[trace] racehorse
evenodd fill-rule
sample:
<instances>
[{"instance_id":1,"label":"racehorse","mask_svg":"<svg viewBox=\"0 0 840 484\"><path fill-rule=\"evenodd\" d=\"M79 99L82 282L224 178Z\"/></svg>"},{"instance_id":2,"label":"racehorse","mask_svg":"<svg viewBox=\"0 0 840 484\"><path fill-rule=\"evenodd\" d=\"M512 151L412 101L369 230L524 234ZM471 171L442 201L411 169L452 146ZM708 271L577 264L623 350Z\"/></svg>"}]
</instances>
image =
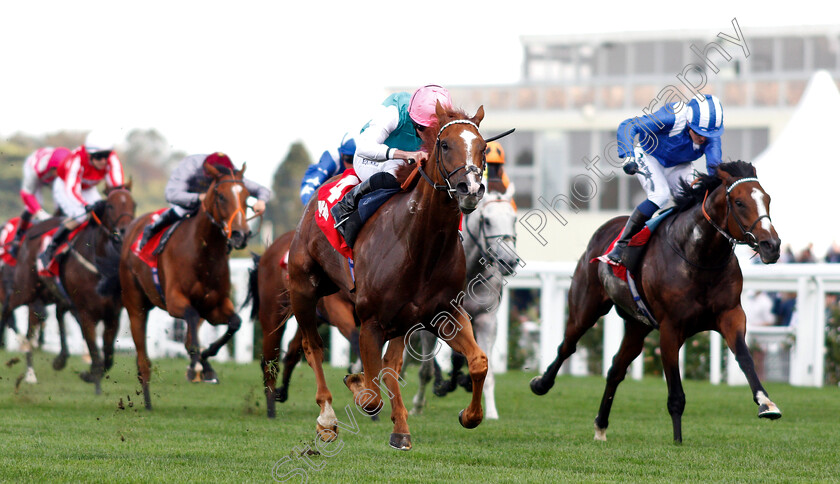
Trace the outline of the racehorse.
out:
<instances>
[{"instance_id":1,"label":"racehorse","mask_svg":"<svg viewBox=\"0 0 840 484\"><path fill-rule=\"evenodd\" d=\"M214 178L197 213L181 221L158 257L158 275L134 252L134 247L144 228L150 221L152 214L145 214L134 221L127 230L127 242L122 247L119 270L119 288L122 292L122 300L130 319L132 335L137 352L138 377L143 389L145 408L151 411L151 400L149 386L151 363L146 350L146 327L148 312L155 306L167 311L172 317L187 320L187 344L190 356L190 372L198 375L206 381L217 382L217 376L207 359L217 354L220 348L228 342L242 324L230 298L231 285L228 255L231 248L241 249L245 247L251 234L247 221L246 203L249 193L241 181L246 166L231 173L207 164L204 169ZM201 318L214 325L227 324L227 331L206 349L199 352L197 332Z\"/></svg>"},{"instance_id":2,"label":"racehorse","mask_svg":"<svg viewBox=\"0 0 840 484\"><path fill-rule=\"evenodd\" d=\"M96 394L101 394L101 378L113 365L114 345L119 326L119 315L122 308L119 296L101 296L95 291L102 275L97 267L98 259L105 257L111 244L118 244L129 222L133 220L136 206L130 191L131 184L130 180L125 186L108 189L104 200L95 204L88 222L68 244L68 252L58 257L58 278L39 276L36 267L36 257L43 243L41 237L47 228L55 227L60 219L54 219L31 227L22 245L14 279L15 291L11 294L8 306L10 311L21 305L28 304L37 306L47 303L56 303L62 350L52 364L55 369L63 369L67 356L67 349L63 313L69 310L79 323L91 357L91 369L79 374L85 382L94 383ZM103 345L104 355L100 352L96 338L96 325L101 320L104 324ZM33 310L30 306L30 328L27 334L27 361L31 359L32 316Z\"/></svg>"},{"instance_id":3,"label":"racehorse","mask_svg":"<svg viewBox=\"0 0 840 484\"><path fill-rule=\"evenodd\" d=\"M468 291L462 306L472 318L476 340L490 362L497 331L497 313L505 276L510 276L515 272L519 259L515 252L516 234L516 213L510 197L498 192L489 192L478 205L477 210L464 218L463 245L465 254ZM448 384L440 385L440 371L433 358L423 358L419 372L420 376L418 391L414 398L412 414L420 414L425 404L425 386L435 375L435 393L442 396L456 388L464 358L453 354L453 371ZM494 390L494 371L490 363L484 385L486 419L498 419ZM424 355L434 354L435 336L425 330L421 335Z\"/></svg>"},{"instance_id":4,"label":"racehorse","mask_svg":"<svg viewBox=\"0 0 840 484\"><path fill-rule=\"evenodd\" d=\"M283 259L287 254L295 232L290 231L277 238L266 250L262 257L254 255L255 267L250 271L249 282L249 290L246 301L253 300L251 318L259 321L262 329L263 341L263 352L261 364L266 395L268 419L276 416L275 401L283 402L287 400L291 375L300 358L302 346L302 334L299 328L290 342L288 349L283 359L283 370L281 387L277 388L276 383L280 360L281 344L286 327L285 323L292 313L288 287L288 271ZM336 293L322 299L318 306L319 315L322 320L336 327L352 343L357 337L352 304Z\"/></svg>"},{"instance_id":5,"label":"racehorse","mask_svg":"<svg viewBox=\"0 0 840 484\"><path fill-rule=\"evenodd\" d=\"M675 442L682 442L681 417L686 403L679 372L678 352L687 338L699 332L713 330L722 334L748 381L761 418L775 419L781 417L781 413L760 383L745 339L746 317L740 303L743 279L738 261L733 252L736 243L747 244L759 253L762 263L775 263L779 257L780 240L770 220L769 211L770 197L761 186L752 165L741 161L719 164L714 175L701 175L692 185L684 184L675 198L676 214L664 220L649 241L637 275L639 293L659 327L662 365L668 388L667 408L671 417ZM617 387L624 378L629 365L643 350L644 338L654 328L644 323L626 283L617 277L609 265L589 262L605 253L624 225L627 217L618 217L607 222L596 231L575 270L568 296L569 315L563 342L558 348L558 355L543 375L532 380L530 386L535 395L543 395L551 388L562 362L574 352L578 341L589 328L614 305L625 322L625 335L607 376L606 387L595 423L595 440L605 440L610 410Z\"/></svg>"},{"instance_id":6,"label":"racehorse","mask_svg":"<svg viewBox=\"0 0 840 484\"><path fill-rule=\"evenodd\" d=\"M302 334L306 359L315 372L317 384L316 401L320 408L316 429L321 440L331 441L337 437L337 421L322 367L323 343L317 331L316 305L320 298L338 292L354 303L355 314L360 323L360 351L364 374L345 377L345 383L353 392L357 405L371 415L378 413L383 405L378 382L386 384L392 408L391 420L395 423L389 444L396 449L409 450L411 446L406 410L400 394L400 375L405 334L415 325L428 329L445 339L452 348L467 357L473 385L472 402L459 416L460 425L473 429L483 420L481 397L488 360L475 341L471 324L459 304L466 280L464 252L458 234L460 213L472 213L485 192L480 182L484 163L485 142L477 127L485 114L482 106L471 119L462 111L446 110L438 104L436 108L438 122L422 131L421 138L430 158L418 168L423 178L411 191L395 194L368 220L358 235L354 248L355 282L351 277L347 260L332 247L315 221L318 197L313 197L305 210L291 246L289 261L291 303ZM386 340L389 346L383 358L382 349Z\"/></svg>"}]
</instances>

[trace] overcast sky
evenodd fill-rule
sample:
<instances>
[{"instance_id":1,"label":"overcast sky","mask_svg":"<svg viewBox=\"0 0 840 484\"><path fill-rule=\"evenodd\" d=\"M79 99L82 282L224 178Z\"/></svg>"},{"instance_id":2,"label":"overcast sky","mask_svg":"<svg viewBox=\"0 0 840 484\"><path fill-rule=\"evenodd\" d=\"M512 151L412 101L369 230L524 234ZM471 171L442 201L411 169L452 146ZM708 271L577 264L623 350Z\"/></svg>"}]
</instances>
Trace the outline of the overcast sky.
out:
<instances>
[{"instance_id":1,"label":"overcast sky","mask_svg":"<svg viewBox=\"0 0 840 484\"><path fill-rule=\"evenodd\" d=\"M16 133L39 134L65 129L86 130L102 125L158 129L176 149L192 153L226 150L237 164L247 160L251 178L267 181L293 141L303 140L313 158L337 144L345 130L362 126L389 86L489 84L510 84L520 79L522 56L520 35L588 33L677 29L710 29L710 40L717 31L732 32L731 19L737 17L741 27L840 24L839 2L798 0L775 12L769 2L696 1L653 2L631 1L432 1L418 2L384 1L330 2L305 1L247 2L170 1L118 2L4 2L0 8L0 45L2 49L0 81L0 136Z\"/></svg>"}]
</instances>

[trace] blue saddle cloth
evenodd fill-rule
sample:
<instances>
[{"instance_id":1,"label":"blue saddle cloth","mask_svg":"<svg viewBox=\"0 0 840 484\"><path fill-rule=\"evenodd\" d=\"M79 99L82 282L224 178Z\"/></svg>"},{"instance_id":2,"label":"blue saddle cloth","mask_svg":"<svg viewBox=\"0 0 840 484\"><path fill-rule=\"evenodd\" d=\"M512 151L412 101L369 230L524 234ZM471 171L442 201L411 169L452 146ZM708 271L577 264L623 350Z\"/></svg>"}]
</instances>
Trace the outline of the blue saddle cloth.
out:
<instances>
[{"instance_id":1,"label":"blue saddle cloth","mask_svg":"<svg viewBox=\"0 0 840 484\"><path fill-rule=\"evenodd\" d=\"M364 196L360 202L357 209L363 224L375 213L377 209L393 196L402 190L398 188L393 189L378 189Z\"/></svg>"}]
</instances>

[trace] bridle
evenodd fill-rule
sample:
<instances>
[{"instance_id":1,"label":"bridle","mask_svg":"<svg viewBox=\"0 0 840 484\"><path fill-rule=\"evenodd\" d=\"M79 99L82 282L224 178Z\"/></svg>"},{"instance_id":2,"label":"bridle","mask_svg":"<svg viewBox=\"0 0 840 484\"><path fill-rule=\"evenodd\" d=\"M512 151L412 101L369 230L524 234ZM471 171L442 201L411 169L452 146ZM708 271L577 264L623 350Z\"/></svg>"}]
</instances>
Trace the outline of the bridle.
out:
<instances>
[{"instance_id":1,"label":"bridle","mask_svg":"<svg viewBox=\"0 0 840 484\"><path fill-rule=\"evenodd\" d=\"M115 220L105 219L110 223L107 225L103 222L96 213L94 210L90 212L91 217L96 223L99 229L103 230L107 236L117 243L122 243L122 236L117 229L119 222L124 218L134 219L133 213L125 212L118 215ZM119 191L123 191L130 194L129 190L123 187L113 188L109 194ZM105 202L106 211L114 208L113 205L107 203L107 198Z\"/></svg>"},{"instance_id":2,"label":"bridle","mask_svg":"<svg viewBox=\"0 0 840 484\"><path fill-rule=\"evenodd\" d=\"M476 246L481 257L486 261L491 262L497 258L490 256L487 251L491 244L492 240L498 239L502 241L512 241L515 247L517 238L515 234L509 234L487 235L485 228L485 217L483 212L485 205L479 213L479 227L478 236L474 235L470 230L469 223L465 223L465 230L470 238ZM485 204L497 202L511 203L507 200L499 197L499 199L489 200L485 202ZM485 241L484 247L480 240Z\"/></svg>"},{"instance_id":3,"label":"bridle","mask_svg":"<svg viewBox=\"0 0 840 484\"><path fill-rule=\"evenodd\" d=\"M480 137L479 129L477 125L469 120L463 119L459 119L448 122L440 128L436 138L435 151L438 154L437 167L439 173L445 181L445 185L436 183L430 178L421 165L418 165L418 170L421 175L435 190L442 191L446 191L450 198L454 198L453 193L457 191L451 185L450 178L461 170L465 170L467 174L472 173L479 177L482 175L482 170L478 166L465 164L457 167L452 171L447 173L443 165L444 161L441 152L441 143L440 138L444 130L449 127L456 124L467 124L475 128L476 134Z\"/></svg>"},{"instance_id":4,"label":"bridle","mask_svg":"<svg viewBox=\"0 0 840 484\"><path fill-rule=\"evenodd\" d=\"M707 221L721 234L728 240L733 247L737 244L747 245L754 250L758 251L758 243L757 238L752 231L764 217L771 221L769 214L760 215L748 228L742 222L733 208L730 195L733 189L741 183L754 182L759 183L758 179L754 177L740 178L726 189L726 193L727 213L724 218L724 225L726 225L725 221L731 216L741 231L743 235L744 240L736 239L711 219L705 208L706 200L708 196L709 192L705 194L702 206L702 212Z\"/></svg>"},{"instance_id":5,"label":"bridle","mask_svg":"<svg viewBox=\"0 0 840 484\"><path fill-rule=\"evenodd\" d=\"M246 223L258 215L248 218L247 215L241 204L237 203L237 207L233 214L226 220L219 221L215 218L206 204L208 199L206 197L203 204L204 212L214 226L218 227L229 243L233 231L232 224L235 217L241 213ZM218 186L224 183L236 183L245 188L243 180L235 179L229 179L225 180L217 180L213 185L213 204L219 204L219 197ZM246 241L252 235L250 230L245 235Z\"/></svg>"}]
</instances>

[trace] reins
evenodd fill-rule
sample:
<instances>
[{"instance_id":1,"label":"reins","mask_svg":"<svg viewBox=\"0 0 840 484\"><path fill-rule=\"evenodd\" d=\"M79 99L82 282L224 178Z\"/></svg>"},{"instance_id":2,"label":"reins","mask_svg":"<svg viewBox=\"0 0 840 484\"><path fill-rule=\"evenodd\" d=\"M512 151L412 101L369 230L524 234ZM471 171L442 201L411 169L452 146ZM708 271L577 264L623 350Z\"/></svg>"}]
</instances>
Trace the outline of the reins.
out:
<instances>
[{"instance_id":1,"label":"reins","mask_svg":"<svg viewBox=\"0 0 840 484\"><path fill-rule=\"evenodd\" d=\"M248 219L247 213L239 203L233 214L225 221L219 222L213 215L206 205L207 197L202 204L205 213L213 225L220 229L222 233L229 242L233 231L232 224L237 215L241 214L246 223L260 215L256 214ZM214 183L213 188L213 197L214 203L218 203L218 185L224 183L236 183L240 184L244 187L244 181L235 179L230 179L226 180L219 180ZM250 232L245 234L246 239L250 236Z\"/></svg>"},{"instance_id":2,"label":"reins","mask_svg":"<svg viewBox=\"0 0 840 484\"><path fill-rule=\"evenodd\" d=\"M441 152L440 145L440 138L444 130L448 127L457 124L467 124L473 127L480 136L478 125L467 119L456 119L445 124L440 128L436 138L435 147L435 152L437 156L437 170L444 180L445 185L434 182L423 169L422 164L418 166L418 170L421 175L435 190L442 191L446 191L450 198L454 198L453 194L456 190L452 188L449 178L463 169L468 173L473 173L481 177L482 171L477 166L464 164L447 173L443 166L444 162Z\"/></svg>"},{"instance_id":3,"label":"reins","mask_svg":"<svg viewBox=\"0 0 840 484\"><path fill-rule=\"evenodd\" d=\"M751 232L759 222L764 218L771 220L769 214L760 215L747 229L743 224L732 207L730 195L731 191L739 184L749 182L759 182L757 178L753 177L739 179L726 189L726 196L727 212L724 218L724 222L731 215L732 217L743 234L744 240L739 240L735 238L712 220L705 208L706 201L709 194L708 189L705 194L702 205L702 212L706 220L722 235L728 240L733 247L737 244L746 245L755 250L758 249L757 237Z\"/></svg>"}]
</instances>

